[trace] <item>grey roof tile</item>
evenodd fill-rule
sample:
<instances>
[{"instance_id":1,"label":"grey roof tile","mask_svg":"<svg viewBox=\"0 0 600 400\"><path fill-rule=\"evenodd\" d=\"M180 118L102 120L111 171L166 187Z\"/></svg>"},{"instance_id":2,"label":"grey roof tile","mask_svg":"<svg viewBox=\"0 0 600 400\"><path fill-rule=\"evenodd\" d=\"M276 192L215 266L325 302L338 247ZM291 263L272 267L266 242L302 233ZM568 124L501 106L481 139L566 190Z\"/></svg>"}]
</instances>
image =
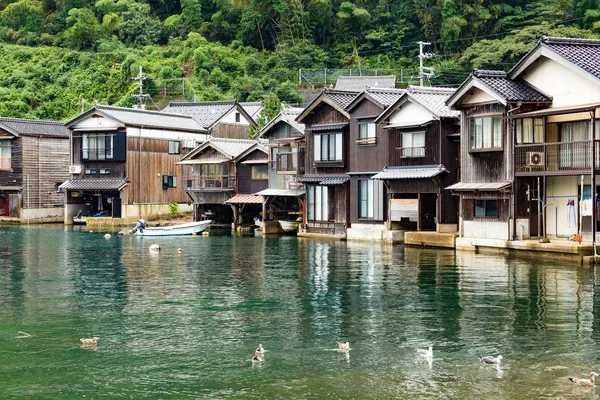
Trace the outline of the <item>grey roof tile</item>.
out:
<instances>
[{"instance_id":1,"label":"grey roof tile","mask_svg":"<svg viewBox=\"0 0 600 400\"><path fill-rule=\"evenodd\" d=\"M239 102L240 106L256 121L257 121L260 113L263 109L263 105L262 102Z\"/></svg>"},{"instance_id":2,"label":"grey roof tile","mask_svg":"<svg viewBox=\"0 0 600 400\"><path fill-rule=\"evenodd\" d=\"M296 121L296 119L301 113L304 109L295 107L286 107L274 118L264 127L259 131L255 137L262 137L274 126L280 122L286 123L302 134L304 135L305 125Z\"/></svg>"},{"instance_id":3,"label":"grey roof tile","mask_svg":"<svg viewBox=\"0 0 600 400\"><path fill-rule=\"evenodd\" d=\"M540 42L549 48L572 63L578 66L597 78L600 78L600 40L594 39L560 38L543 36Z\"/></svg>"},{"instance_id":4,"label":"grey roof tile","mask_svg":"<svg viewBox=\"0 0 600 400\"><path fill-rule=\"evenodd\" d=\"M121 122L126 125L131 126L149 127L200 132L207 132L203 128L190 117L184 115L172 114L160 111L153 111L101 105L96 104L95 109Z\"/></svg>"},{"instance_id":5,"label":"grey roof tile","mask_svg":"<svg viewBox=\"0 0 600 400\"><path fill-rule=\"evenodd\" d=\"M388 180L407 179L415 179L430 178L438 175L444 172L447 172L446 168L441 164L439 165L418 166L402 167L387 167L381 172L373 176L372 179Z\"/></svg>"},{"instance_id":6,"label":"grey roof tile","mask_svg":"<svg viewBox=\"0 0 600 400\"><path fill-rule=\"evenodd\" d=\"M130 180L124 179L70 179L63 183L59 186L59 190L120 190L128 184Z\"/></svg>"},{"instance_id":7,"label":"grey roof tile","mask_svg":"<svg viewBox=\"0 0 600 400\"><path fill-rule=\"evenodd\" d=\"M350 124L346 122L345 123L341 123L319 124L314 124L308 129L312 132L326 131L339 130L344 128Z\"/></svg>"},{"instance_id":8,"label":"grey roof tile","mask_svg":"<svg viewBox=\"0 0 600 400\"><path fill-rule=\"evenodd\" d=\"M446 101L456 90L451 88L431 87L410 86L407 92L409 96L440 117L455 118L460 117L460 111L451 110L446 104Z\"/></svg>"},{"instance_id":9,"label":"grey roof tile","mask_svg":"<svg viewBox=\"0 0 600 400\"><path fill-rule=\"evenodd\" d=\"M335 89L345 90L362 91L369 87L376 88L374 87L383 88L395 88L395 84L396 76L392 75L386 75L382 76L341 76L337 78Z\"/></svg>"},{"instance_id":10,"label":"grey roof tile","mask_svg":"<svg viewBox=\"0 0 600 400\"><path fill-rule=\"evenodd\" d=\"M370 87L365 90L366 94L385 107L388 107L396 102L407 90L401 89L396 89L374 88Z\"/></svg>"},{"instance_id":11,"label":"grey roof tile","mask_svg":"<svg viewBox=\"0 0 600 400\"><path fill-rule=\"evenodd\" d=\"M334 174L330 175L320 174L308 174L302 176L298 178L298 182L309 183L317 183L321 185L340 185L345 183L350 180L350 176L346 174Z\"/></svg>"},{"instance_id":12,"label":"grey roof tile","mask_svg":"<svg viewBox=\"0 0 600 400\"><path fill-rule=\"evenodd\" d=\"M0 118L0 129L5 129L17 135L28 135L63 138L69 138L70 132L63 122L44 120L34 120L11 118Z\"/></svg>"},{"instance_id":13,"label":"grey roof tile","mask_svg":"<svg viewBox=\"0 0 600 400\"><path fill-rule=\"evenodd\" d=\"M332 89L324 89L324 96L337 104L344 109L354 100L354 98L361 93L356 91L351 91Z\"/></svg>"},{"instance_id":14,"label":"grey roof tile","mask_svg":"<svg viewBox=\"0 0 600 400\"><path fill-rule=\"evenodd\" d=\"M220 119L234 108L237 104L235 100L229 100L227 101L197 102L172 102L161 111L165 112L190 116L199 124L203 127L208 129Z\"/></svg>"},{"instance_id":15,"label":"grey roof tile","mask_svg":"<svg viewBox=\"0 0 600 400\"><path fill-rule=\"evenodd\" d=\"M472 76L480 81L504 99L508 101L544 102L549 102L552 100L549 97L539 92L523 81L519 80L510 80L504 71L494 71L474 69Z\"/></svg>"}]
</instances>

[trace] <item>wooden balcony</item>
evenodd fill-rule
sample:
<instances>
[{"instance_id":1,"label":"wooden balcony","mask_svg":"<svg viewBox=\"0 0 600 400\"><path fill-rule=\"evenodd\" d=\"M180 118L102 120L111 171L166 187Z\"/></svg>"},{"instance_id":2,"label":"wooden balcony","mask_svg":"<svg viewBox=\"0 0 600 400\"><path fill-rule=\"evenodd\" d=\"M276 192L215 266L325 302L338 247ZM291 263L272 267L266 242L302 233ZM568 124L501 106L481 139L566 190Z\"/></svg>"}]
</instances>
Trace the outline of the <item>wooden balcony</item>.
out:
<instances>
[{"instance_id":1,"label":"wooden balcony","mask_svg":"<svg viewBox=\"0 0 600 400\"><path fill-rule=\"evenodd\" d=\"M560 175L589 174L591 167L591 141L581 141L577 142L542 143L523 145L516 145L514 155L516 176L539 175ZM596 170L600 170L600 141L596 140L595 147L595 158Z\"/></svg>"},{"instance_id":2,"label":"wooden balcony","mask_svg":"<svg viewBox=\"0 0 600 400\"><path fill-rule=\"evenodd\" d=\"M216 176L189 176L183 177L184 191L231 191L236 189L236 179L234 175L224 176Z\"/></svg>"}]
</instances>

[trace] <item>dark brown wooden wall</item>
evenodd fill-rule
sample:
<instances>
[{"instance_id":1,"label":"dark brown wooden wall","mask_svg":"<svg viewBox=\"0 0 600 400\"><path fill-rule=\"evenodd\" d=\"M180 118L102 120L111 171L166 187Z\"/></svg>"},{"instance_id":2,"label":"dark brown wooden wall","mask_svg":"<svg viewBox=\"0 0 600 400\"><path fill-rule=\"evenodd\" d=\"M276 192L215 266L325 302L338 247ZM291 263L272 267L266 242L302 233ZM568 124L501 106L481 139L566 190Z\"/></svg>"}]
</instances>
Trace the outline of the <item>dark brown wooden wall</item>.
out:
<instances>
[{"instance_id":1,"label":"dark brown wooden wall","mask_svg":"<svg viewBox=\"0 0 600 400\"><path fill-rule=\"evenodd\" d=\"M249 126L240 124L232 123L219 123L214 127L212 131L211 136L221 138L245 139L249 138L248 132Z\"/></svg>"},{"instance_id":2,"label":"dark brown wooden wall","mask_svg":"<svg viewBox=\"0 0 600 400\"><path fill-rule=\"evenodd\" d=\"M348 122L348 119L342 114L326 103L322 103L316 107L310 115L306 117L304 121L306 128L306 157L305 174L314 174L321 173L327 174L344 173L348 171L348 143L349 139L348 132L348 128L344 128L343 135L344 140L343 147L344 167L314 168L314 138L312 132L309 131L311 125L315 124L338 123Z\"/></svg>"},{"instance_id":3,"label":"dark brown wooden wall","mask_svg":"<svg viewBox=\"0 0 600 400\"><path fill-rule=\"evenodd\" d=\"M11 140L11 167L12 171L8 170L0 170L0 186L23 186L22 171L22 137L16 137ZM0 134L4 131L0 130Z\"/></svg>"},{"instance_id":4,"label":"dark brown wooden wall","mask_svg":"<svg viewBox=\"0 0 600 400\"><path fill-rule=\"evenodd\" d=\"M251 178L252 164L243 164L243 161L251 160L264 159L268 158L266 153L256 150L251 153L239 161L237 165L237 192L243 194L252 194L268 188L268 178L263 180L252 180Z\"/></svg>"},{"instance_id":5,"label":"dark brown wooden wall","mask_svg":"<svg viewBox=\"0 0 600 400\"><path fill-rule=\"evenodd\" d=\"M390 166L415 166L440 164L440 142L439 138L440 124L439 120L422 128L402 129L389 129L389 154ZM425 131L425 157L414 157L402 158L400 149L402 146L402 133L414 132Z\"/></svg>"},{"instance_id":6,"label":"dark brown wooden wall","mask_svg":"<svg viewBox=\"0 0 600 400\"><path fill-rule=\"evenodd\" d=\"M505 222L508 220L510 213L510 197L508 193L502 192L480 192L476 193L472 192L465 192L461 195L462 211L462 216L465 221L474 221ZM498 218L475 218L474 215L475 207L474 199L498 199Z\"/></svg>"},{"instance_id":7,"label":"dark brown wooden wall","mask_svg":"<svg viewBox=\"0 0 600 400\"><path fill-rule=\"evenodd\" d=\"M376 124L376 145L371 145L357 144L356 142L359 138L359 123L373 122L376 117L384 110L365 98L359 105L352 109L349 132L349 157L348 168L350 172L376 172L380 171L387 166L388 161L387 157L388 141L388 136L384 129L382 124ZM362 118L360 117L374 117L372 118Z\"/></svg>"}]
</instances>

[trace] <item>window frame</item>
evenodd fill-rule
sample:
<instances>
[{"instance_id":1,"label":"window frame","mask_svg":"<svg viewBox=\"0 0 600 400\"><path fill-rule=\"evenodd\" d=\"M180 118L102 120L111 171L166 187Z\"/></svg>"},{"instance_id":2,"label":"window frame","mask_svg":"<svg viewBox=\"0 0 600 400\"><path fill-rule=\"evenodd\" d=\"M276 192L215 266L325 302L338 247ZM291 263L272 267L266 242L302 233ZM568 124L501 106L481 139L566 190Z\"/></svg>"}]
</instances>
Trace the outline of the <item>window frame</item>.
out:
<instances>
[{"instance_id":1,"label":"window frame","mask_svg":"<svg viewBox=\"0 0 600 400\"><path fill-rule=\"evenodd\" d=\"M177 178L176 176L168 175L162 175L162 183L163 189L177 188Z\"/></svg>"},{"instance_id":2,"label":"window frame","mask_svg":"<svg viewBox=\"0 0 600 400\"><path fill-rule=\"evenodd\" d=\"M268 180L268 165L266 164L259 164L255 165L252 165L251 168L250 179L253 180ZM256 171L260 168L264 169L264 171L261 171L261 175L257 177Z\"/></svg>"},{"instance_id":3,"label":"window frame","mask_svg":"<svg viewBox=\"0 0 600 400\"><path fill-rule=\"evenodd\" d=\"M358 138L356 141L357 144L362 145L371 145L376 144L377 139L376 136L377 135L375 122L372 121L368 122L358 122Z\"/></svg>"},{"instance_id":4,"label":"window frame","mask_svg":"<svg viewBox=\"0 0 600 400\"><path fill-rule=\"evenodd\" d=\"M469 152L479 152L502 151L504 150L504 116L501 114L490 114L488 115L478 115L467 118L467 125L469 137ZM498 125L496 123L496 119L500 119ZM489 132L486 132L486 127L489 127ZM496 127L499 127L499 132L496 132ZM481 132L478 132L478 127L480 127ZM489 145L485 144L489 141Z\"/></svg>"},{"instance_id":5,"label":"window frame","mask_svg":"<svg viewBox=\"0 0 600 400\"><path fill-rule=\"evenodd\" d=\"M425 157L426 143L426 131L421 131L401 132L401 145L400 150L401 154L401 158L420 158ZM415 146L413 145L409 146L405 146L405 137L411 136L411 144L414 144L414 135L422 135L423 142L423 146ZM422 149L422 151L416 152L415 149ZM410 149L410 152L406 151Z\"/></svg>"},{"instance_id":6,"label":"window frame","mask_svg":"<svg viewBox=\"0 0 600 400\"><path fill-rule=\"evenodd\" d=\"M114 159L115 151L115 138L116 134L103 132L86 132L81 135L81 161L111 161ZM103 146L98 146L101 144L102 140L104 141ZM95 158L90 157L95 152ZM94 147L91 146L93 141Z\"/></svg>"},{"instance_id":7,"label":"window frame","mask_svg":"<svg viewBox=\"0 0 600 400\"><path fill-rule=\"evenodd\" d=\"M344 144L343 133L340 131L336 131L332 132L327 132L314 134L314 161L317 163L344 163L344 154L343 148ZM323 152L326 151L326 159L323 158ZM332 146L332 139L333 141L333 149ZM327 138L325 141L322 139Z\"/></svg>"},{"instance_id":8,"label":"window frame","mask_svg":"<svg viewBox=\"0 0 600 400\"><path fill-rule=\"evenodd\" d=\"M383 220L383 210L384 204L383 197L383 181L371 179L358 179L358 207L357 214L359 220L379 221Z\"/></svg>"},{"instance_id":9,"label":"window frame","mask_svg":"<svg viewBox=\"0 0 600 400\"><path fill-rule=\"evenodd\" d=\"M12 164L12 139L0 139L0 170L11 170ZM9 157L2 157L3 153L7 153Z\"/></svg>"},{"instance_id":10,"label":"window frame","mask_svg":"<svg viewBox=\"0 0 600 400\"><path fill-rule=\"evenodd\" d=\"M313 222L330 222L329 203L329 187L324 185L307 185L307 220Z\"/></svg>"},{"instance_id":11,"label":"window frame","mask_svg":"<svg viewBox=\"0 0 600 400\"><path fill-rule=\"evenodd\" d=\"M168 143L168 154L181 154L181 141L175 140L169 140Z\"/></svg>"},{"instance_id":12,"label":"window frame","mask_svg":"<svg viewBox=\"0 0 600 400\"><path fill-rule=\"evenodd\" d=\"M495 219L499 218L499 207L500 203L498 198L474 198L473 201L473 218L484 218ZM488 203L495 203L496 205L495 210L495 214L489 215L488 207ZM477 202L483 202L484 215L478 215L477 212L478 209ZM478 208L481 209L481 207Z\"/></svg>"}]
</instances>

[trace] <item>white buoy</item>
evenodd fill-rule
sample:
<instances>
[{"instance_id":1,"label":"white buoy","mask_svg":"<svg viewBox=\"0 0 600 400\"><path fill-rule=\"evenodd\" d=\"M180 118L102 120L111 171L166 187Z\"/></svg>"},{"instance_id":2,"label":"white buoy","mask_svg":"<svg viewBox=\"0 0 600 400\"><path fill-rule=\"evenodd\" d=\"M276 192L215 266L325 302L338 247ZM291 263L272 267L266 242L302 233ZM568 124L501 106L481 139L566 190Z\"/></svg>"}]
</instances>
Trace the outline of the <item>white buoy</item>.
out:
<instances>
[{"instance_id":1,"label":"white buoy","mask_svg":"<svg viewBox=\"0 0 600 400\"><path fill-rule=\"evenodd\" d=\"M123 231L119 231L118 234L118 236L124 236L124 232Z\"/></svg>"},{"instance_id":2,"label":"white buoy","mask_svg":"<svg viewBox=\"0 0 600 400\"><path fill-rule=\"evenodd\" d=\"M104 235L105 240L106 239L110 239L111 237L111 235L107 233L107 234Z\"/></svg>"},{"instance_id":3,"label":"white buoy","mask_svg":"<svg viewBox=\"0 0 600 400\"><path fill-rule=\"evenodd\" d=\"M160 246L157 244L152 244L149 248L150 251L156 252L160 251Z\"/></svg>"},{"instance_id":4,"label":"white buoy","mask_svg":"<svg viewBox=\"0 0 600 400\"><path fill-rule=\"evenodd\" d=\"M183 250L180 248L178 248L177 251L178 253L182 253Z\"/></svg>"}]
</instances>

